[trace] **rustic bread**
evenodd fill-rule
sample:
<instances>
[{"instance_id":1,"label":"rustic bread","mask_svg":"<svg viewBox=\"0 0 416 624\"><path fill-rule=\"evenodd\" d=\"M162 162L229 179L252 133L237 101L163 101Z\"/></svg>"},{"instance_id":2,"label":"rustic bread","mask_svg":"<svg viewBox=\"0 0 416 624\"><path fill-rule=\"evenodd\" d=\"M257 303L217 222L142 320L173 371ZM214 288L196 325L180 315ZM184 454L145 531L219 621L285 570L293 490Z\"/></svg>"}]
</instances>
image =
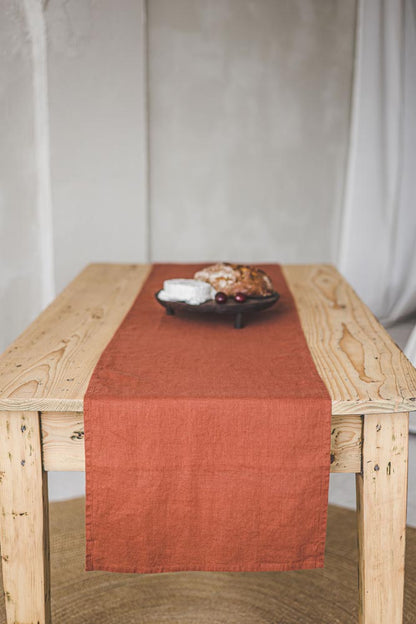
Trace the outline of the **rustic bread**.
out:
<instances>
[{"instance_id":1,"label":"rustic bread","mask_svg":"<svg viewBox=\"0 0 416 624\"><path fill-rule=\"evenodd\" d=\"M219 263L206 267L196 273L193 278L207 282L217 291L224 292L229 296L233 296L238 293L243 293L248 296L253 297L265 297L273 294L273 286L269 277L264 271L256 267L227 263Z\"/></svg>"}]
</instances>

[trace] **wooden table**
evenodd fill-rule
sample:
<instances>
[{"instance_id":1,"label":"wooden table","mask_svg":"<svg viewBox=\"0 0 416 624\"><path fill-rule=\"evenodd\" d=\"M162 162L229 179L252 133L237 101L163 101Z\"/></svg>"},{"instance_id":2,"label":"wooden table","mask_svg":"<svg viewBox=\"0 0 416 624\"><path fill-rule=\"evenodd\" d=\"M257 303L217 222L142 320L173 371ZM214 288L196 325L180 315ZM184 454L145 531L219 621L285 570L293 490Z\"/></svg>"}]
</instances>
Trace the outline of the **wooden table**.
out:
<instances>
[{"instance_id":1,"label":"wooden table","mask_svg":"<svg viewBox=\"0 0 416 624\"><path fill-rule=\"evenodd\" d=\"M9 348L0 359L0 488L1 504L0 529L3 575L8 624L46 624L51 621L50 604L47 470L84 470L83 398L95 364L136 296L150 269L149 265L94 264L87 267ZM408 412L416 408L416 371L344 279L330 265L284 266L284 273L296 300L304 332L317 368L332 398L332 424L331 471L356 473L359 558L359 621L364 624L399 624L402 620L407 478Z\"/></svg>"}]
</instances>

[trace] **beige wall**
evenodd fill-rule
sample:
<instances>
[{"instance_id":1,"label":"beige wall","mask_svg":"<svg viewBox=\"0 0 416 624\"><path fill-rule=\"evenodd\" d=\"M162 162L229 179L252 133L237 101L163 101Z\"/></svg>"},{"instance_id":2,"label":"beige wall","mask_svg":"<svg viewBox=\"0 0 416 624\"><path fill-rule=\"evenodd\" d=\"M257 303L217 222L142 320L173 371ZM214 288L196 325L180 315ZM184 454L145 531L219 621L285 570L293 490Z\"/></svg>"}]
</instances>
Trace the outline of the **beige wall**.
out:
<instances>
[{"instance_id":1,"label":"beige wall","mask_svg":"<svg viewBox=\"0 0 416 624\"><path fill-rule=\"evenodd\" d=\"M42 306L42 270L39 214L36 200L37 188L37 161L35 141L35 112L34 107L32 42L28 32L27 22L19 5L1 3L0 35L0 239L0 352L4 349L7 345L40 310Z\"/></svg>"},{"instance_id":2,"label":"beige wall","mask_svg":"<svg viewBox=\"0 0 416 624\"><path fill-rule=\"evenodd\" d=\"M306 261L333 260L342 197L348 132L353 57L355 0L148 0L148 28L143 30L141 0L103 1L55 0L47 7L48 57L52 180L56 281L59 289L90 260L181 260L214 259ZM146 134L149 138L150 185L147 189ZM146 64L148 69L148 91L144 93ZM149 101L147 126L146 97Z\"/></svg>"},{"instance_id":3,"label":"beige wall","mask_svg":"<svg viewBox=\"0 0 416 624\"><path fill-rule=\"evenodd\" d=\"M7 0L0 26L2 42L0 108L3 120L0 153L0 186L2 346L6 346L44 305L47 282L54 273L57 292L89 261L193 260L206 259L308 261L333 259L344 182L353 59L355 0L147 0L99 0L54 0L44 6L43 23L47 56L43 59L32 50L33 32L26 8L35 6L42 16L42 0ZM48 181L36 165L45 154L34 129L34 110L40 107L34 78L47 75L48 129L50 136L50 180L53 213L49 219L42 200L36 205L39 188L46 188ZM51 235L52 270L44 253L46 229ZM143 20L147 3L148 24Z\"/></svg>"},{"instance_id":4,"label":"beige wall","mask_svg":"<svg viewBox=\"0 0 416 624\"><path fill-rule=\"evenodd\" d=\"M48 63L50 118L52 187L54 214L54 242L57 290L61 288L90 261L114 261L137 262L147 259L146 153L145 89L145 47L143 39L143 0L54 0L48 3L46 18L48 37Z\"/></svg>"},{"instance_id":5,"label":"beige wall","mask_svg":"<svg viewBox=\"0 0 416 624\"><path fill-rule=\"evenodd\" d=\"M153 257L159 260L235 259L241 261L285 261L294 262L334 260L342 198L348 137L354 39L355 1L349 0L149 0L149 75L150 115L151 243Z\"/></svg>"}]
</instances>

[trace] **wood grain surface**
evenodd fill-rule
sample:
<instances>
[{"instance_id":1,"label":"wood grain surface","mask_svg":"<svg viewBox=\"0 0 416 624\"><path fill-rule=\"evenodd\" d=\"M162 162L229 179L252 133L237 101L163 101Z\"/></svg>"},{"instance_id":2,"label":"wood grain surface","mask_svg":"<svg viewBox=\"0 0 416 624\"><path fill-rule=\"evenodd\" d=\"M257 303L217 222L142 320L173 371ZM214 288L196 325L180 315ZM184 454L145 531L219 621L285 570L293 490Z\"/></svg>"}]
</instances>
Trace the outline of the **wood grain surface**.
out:
<instances>
[{"instance_id":1,"label":"wood grain surface","mask_svg":"<svg viewBox=\"0 0 416 624\"><path fill-rule=\"evenodd\" d=\"M129 309L146 278L151 265L132 265L94 264L87 267L81 273L6 351L0 359L0 410L30 410L77 411L83 409L83 399L90 377L101 354Z\"/></svg>"},{"instance_id":2,"label":"wood grain surface","mask_svg":"<svg viewBox=\"0 0 416 624\"><path fill-rule=\"evenodd\" d=\"M150 265L129 265L94 264L88 266L16 341L6 351L0 359L0 410L28 410L72 412L83 410L83 398L96 362L133 302L150 269ZM356 414L410 411L416 407L416 371L370 312L336 270L328 265L292 265L283 267L285 276L294 295L307 341L318 370L332 398L332 414Z\"/></svg>"},{"instance_id":3,"label":"wood grain surface","mask_svg":"<svg viewBox=\"0 0 416 624\"><path fill-rule=\"evenodd\" d=\"M364 417L363 428L363 465L362 474L356 474L359 560L359 624L402 624L403 606L405 559L406 505L408 458L408 414L400 413L393 415L382 415L372 414Z\"/></svg>"},{"instance_id":4,"label":"wood grain surface","mask_svg":"<svg viewBox=\"0 0 416 624\"><path fill-rule=\"evenodd\" d=\"M84 446L84 422L82 413L72 413L66 414L47 412L41 415L42 451L44 469L48 471L83 471L85 467ZM333 416L331 425L331 472L356 473L361 470L362 424L362 418L358 416Z\"/></svg>"},{"instance_id":5,"label":"wood grain surface","mask_svg":"<svg viewBox=\"0 0 416 624\"><path fill-rule=\"evenodd\" d=\"M7 621L16 624L51 624L50 602L49 549L47 473L42 468L40 433L40 421L38 412L3 412L0 416L0 493L1 507L0 524L1 554Z\"/></svg>"},{"instance_id":6,"label":"wood grain surface","mask_svg":"<svg viewBox=\"0 0 416 624\"><path fill-rule=\"evenodd\" d=\"M282 268L295 299L306 339L317 368L330 393L334 414L405 412L416 409L416 370L369 310L335 268L329 265L289 265Z\"/></svg>"}]
</instances>

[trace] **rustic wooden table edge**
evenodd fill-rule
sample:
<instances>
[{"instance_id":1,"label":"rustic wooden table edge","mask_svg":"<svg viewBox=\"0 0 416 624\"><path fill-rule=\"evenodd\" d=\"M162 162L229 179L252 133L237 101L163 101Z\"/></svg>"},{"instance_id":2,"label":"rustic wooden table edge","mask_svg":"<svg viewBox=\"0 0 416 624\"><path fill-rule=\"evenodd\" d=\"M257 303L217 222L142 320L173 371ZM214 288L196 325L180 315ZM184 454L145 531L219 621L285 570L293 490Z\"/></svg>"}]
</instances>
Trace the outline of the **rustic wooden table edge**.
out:
<instances>
[{"instance_id":1,"label":"rustic wooden table edge","mask_svg":"<svg viewBox=\"0 0 416 624\"><path fill-rule=\"evenodd\" d=\"M136 297L150 270L150 265L91 264L83 270L55 300L0 357L0 411L79 412L83 410L83 398L91 375L102 352ZM408 412L416 407L416 371L385 330L332 265L285 265L283 271L295 300L306 339L317 368L327 387L332 400L332 411L334 415Z\"/></svg>"}]
</instances>

